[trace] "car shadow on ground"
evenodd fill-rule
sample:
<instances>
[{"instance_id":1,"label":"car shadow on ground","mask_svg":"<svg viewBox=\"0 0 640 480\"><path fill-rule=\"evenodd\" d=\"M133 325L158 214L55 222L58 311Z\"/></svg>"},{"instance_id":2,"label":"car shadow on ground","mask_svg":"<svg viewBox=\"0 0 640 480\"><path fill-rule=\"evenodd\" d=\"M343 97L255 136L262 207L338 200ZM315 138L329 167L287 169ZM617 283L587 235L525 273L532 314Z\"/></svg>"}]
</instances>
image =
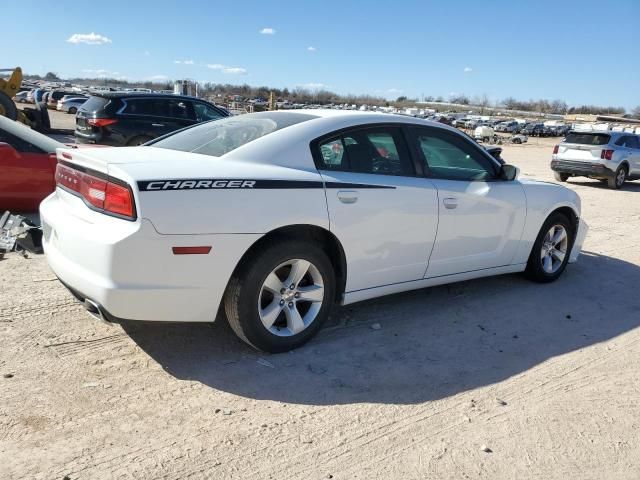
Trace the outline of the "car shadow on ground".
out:
<instances>
[{"instance_id":1,"label":"car shadow on ground","mask_svg":"<svg viewBox=\"0 0 640 480\"><path fill-rule=\"evenodd\" d=\"M567 184L572 185L586 186L605 189L609 189L606 183L607 182L590 179L586 179L582 178L580 180L576 179L572 179L568 180ZM623 191L629 191L640 192L640 181L628 181L623 184L620 190Z\"/></svg>"},{"instance_id":2,"label":"car shadow on ground","mask_svg":"<svg viewBox=\"0 0 640 480\"><path fill-rule=\"evenodd\" d=\"M323 331L307 345L293 352L275 355L260 354L236 339L224 320L214 324L167 324L132 322L122 324L123 328L139 346L176 378L197 381L212 388L250 398L314 405L343 404L366 402L402 404L419 403L451 396L460 392L495 383L524 372L549 359L611 339L640 325L640 299L636 291L640 278L640 267L618 259L584 252L577 264L570 265L561 279L551 284L535 284L518 275L495 277L404 293L337 309ZM378 322L381 328L370 328Z\"/></svg>"}]
</instances>

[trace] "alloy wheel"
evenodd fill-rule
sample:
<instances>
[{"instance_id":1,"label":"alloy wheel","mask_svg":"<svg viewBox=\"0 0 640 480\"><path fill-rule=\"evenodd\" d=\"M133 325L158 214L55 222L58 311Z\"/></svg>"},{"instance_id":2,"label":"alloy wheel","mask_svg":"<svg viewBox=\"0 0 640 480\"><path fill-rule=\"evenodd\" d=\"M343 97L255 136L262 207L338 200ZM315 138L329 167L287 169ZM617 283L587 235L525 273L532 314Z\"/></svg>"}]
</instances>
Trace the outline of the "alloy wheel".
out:
<instances>
[{"instance_id":1,"label":"alloy wheel","mask_svg":"<svg viewBox=\"0 0 640 480\"><path fill-rule=\"evenodd\" d=\"M542 244L541 253L541 261L544 272L548 274L554 274L560 269L567 254L568 244L568 237L566 229L563 225L558 224L551 227L545 236Z\"/></svg>"},{"instance_id":2,"label":"alloy wheel","mask_svg":"<svg viewBox=\"0 0 640 480\"><path fill-rule=\"evenodd\" d=\"M258 313L263 326L271 333L278 336L286 337L296 335L308 328L315 320L322 307L324 299L324 281L317 267L307 260L299 259L292 259L280 264L265 278L258 297Z\"/></svg>"}]
</instances>

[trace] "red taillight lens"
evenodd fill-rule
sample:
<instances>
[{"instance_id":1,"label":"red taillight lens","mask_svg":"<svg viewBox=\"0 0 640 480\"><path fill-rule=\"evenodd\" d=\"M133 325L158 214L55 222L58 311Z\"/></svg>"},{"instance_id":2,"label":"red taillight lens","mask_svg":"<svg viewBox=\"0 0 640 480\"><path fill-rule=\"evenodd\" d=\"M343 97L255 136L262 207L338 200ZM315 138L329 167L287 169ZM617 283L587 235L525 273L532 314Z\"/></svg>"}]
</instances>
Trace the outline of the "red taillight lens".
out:
<instances>
[{"instance_id":1,"label":"red taillight lens","mask_svg":"<svg viewBox=\"0 0 640 480\"><path fill-rule=\"evenodd\" d=\"M134 206L132 194L128 188L111 182L108 182L106 186L104 205L104 210L124 216L134 218Z\"/></svg>"},{"instance_id":2,"label":"red taillight lens","mask_svg":"<svg viewBox=\"0 0 640 480\"><path fill-rule=\"evenodd\" d=\"M602 150L601 153L601 159L610 161L612 158L614 151L612 150Z\"/></svg>"},{"instance_id":3,"label":"red taillight lens","mask_svg":"<svg viewBox=\"0 0 640 480\"><path fill-rule=\"evenodd\" d=\"M133 219L135 218L134 209L134 201L130 189L124 186L75 169L63 164L58 163L56 170L56 184L78 194L84 201L98 210L123 216Z\"/></svg>"},{"instance_id":4,"label":"red taillight lens","mask_svg":"<svg viewBox=\"0 0 640 480\"><path fill-rule=\"evenodd\" d=\"M559 145L555 145L553 149L553 154L557 154L559 150Z\"/></svg>"},{"instance_id":5,"label":"red taillight lens","mask_svg":"<svg viewBox=\"0 0 640 480\"><path fill-rule=\"evenodd\" d=\"M94 119L90 118L91 119L87 119L87 123L90 125L98 127L102 127L110 125L117 123L117 120L113 119L106 119L98 118Z\"/></svg>"}]
</instances>

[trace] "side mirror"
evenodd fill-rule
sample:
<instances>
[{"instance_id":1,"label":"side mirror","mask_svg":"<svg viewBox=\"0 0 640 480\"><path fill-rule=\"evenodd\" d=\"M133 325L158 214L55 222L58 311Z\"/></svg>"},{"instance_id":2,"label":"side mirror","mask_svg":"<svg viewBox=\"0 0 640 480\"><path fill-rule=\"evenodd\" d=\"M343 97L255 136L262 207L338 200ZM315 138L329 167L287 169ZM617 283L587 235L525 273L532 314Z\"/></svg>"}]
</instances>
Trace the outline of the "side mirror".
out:
<instances>
[{"instance_id":1,"label":"side mirror","mask_svg":"<svg viewBox=\"0 0 640 480\"><path fill-rule=\"evenodd\" d=\"M4 159L12 159L17 160L21 158L21 156L17 150L12 146L8 143L0 142L0 161Z\"/></svg>"},{"instance_id":2,"label":"side mirror","mask_svg":"<svg viewBox=\"0 0 640 480\"><path fill-rule=\"evenodd\" d=\"M507 164L503 164L500 169L500 178L507 181L512 181L516 179L519 173L519 169L512 165Z\"/></svg>"}]
</instances>

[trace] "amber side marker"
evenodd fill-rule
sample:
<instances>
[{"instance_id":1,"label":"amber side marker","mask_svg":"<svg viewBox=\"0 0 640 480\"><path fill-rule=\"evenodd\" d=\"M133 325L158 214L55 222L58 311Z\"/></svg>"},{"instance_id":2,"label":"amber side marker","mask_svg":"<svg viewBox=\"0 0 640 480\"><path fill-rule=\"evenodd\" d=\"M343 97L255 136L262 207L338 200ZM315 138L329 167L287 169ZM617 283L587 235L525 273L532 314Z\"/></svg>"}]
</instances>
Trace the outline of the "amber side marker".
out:
<instances>
[{"instance_id":1,"label":"amber side marker","mask_svg":"<svg viewBox=\"0 0 640 480\"><path fill-rule=\"evenodd\" d=\"M211 251L212 247L210 246L192 246L188 247L172 247L173 255L181 255L202 254L207 254Z\"/></svg>"}]
</instances>

